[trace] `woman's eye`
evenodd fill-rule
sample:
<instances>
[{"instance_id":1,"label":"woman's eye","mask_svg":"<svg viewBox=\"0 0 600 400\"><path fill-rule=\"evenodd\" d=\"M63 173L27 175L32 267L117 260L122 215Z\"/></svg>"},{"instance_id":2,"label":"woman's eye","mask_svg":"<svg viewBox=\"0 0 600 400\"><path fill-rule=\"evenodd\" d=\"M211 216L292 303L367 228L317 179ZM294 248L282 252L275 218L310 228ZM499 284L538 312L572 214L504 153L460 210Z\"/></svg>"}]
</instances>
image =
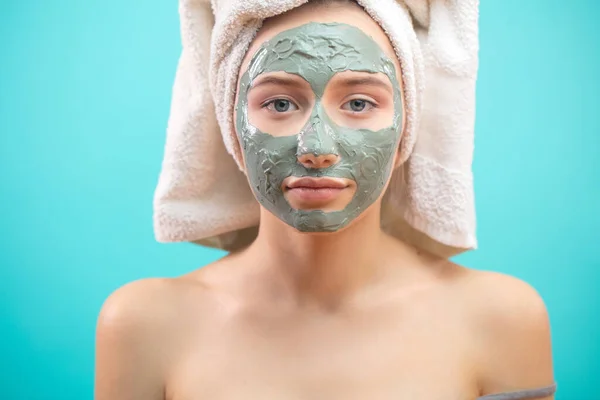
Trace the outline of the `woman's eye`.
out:
<instances>
[{"instance_id":1,"label":"woman's eye","mask_svg":"<svg viewBox=\"0 0 600 400\"><path fill-rule=\"evenodd\" d=\"M360 113L366 110L369 110L375 106L372 102L366 100L360 99L353 99L344 104L342 108L349 111L357 113Z\"/></svg>"},{"instance_id":2,"label":"woman's eye","mask_svg":"<svg viewBox=\"0 0 600 400\"><path fill-rule=\"evenodd\" d=\"M298 107L294 103L289 100L285 99L275 99L270 101L263 106L269 110L278 113L285 113L285 112L298 110Z\"/></svg>"}]
</instances>

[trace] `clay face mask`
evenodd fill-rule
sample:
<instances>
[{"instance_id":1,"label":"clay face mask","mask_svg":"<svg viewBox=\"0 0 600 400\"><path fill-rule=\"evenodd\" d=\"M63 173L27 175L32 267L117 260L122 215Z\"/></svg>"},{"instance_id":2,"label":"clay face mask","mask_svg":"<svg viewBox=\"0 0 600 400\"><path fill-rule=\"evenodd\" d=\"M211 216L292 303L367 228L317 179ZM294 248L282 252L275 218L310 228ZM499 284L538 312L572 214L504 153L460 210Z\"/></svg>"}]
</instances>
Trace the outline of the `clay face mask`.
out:
<instances>
[{"instance_id":1,"label":"clay face mask","mask_svg":"<svg viewBox=\"0 0 600 400\"><path fill-rule=\"evenodd\" d=\"M336 231L344 227L378 199L391 173L393 157L399 145L402 122L402 107L400 89L393 63L374 40L357 28L346 24L330 23L310 23L283 32L263 44L253 57L247 70L241 78L237 106L237 133L241 143L250 184L257 199L269 211L288 224L301 231L308 232L327 232ZM394 114L392 124L381 130L354 129L337 125L328 116L321 102L327 84L336 74L346 71L386 74L393 87ZM278 136L268 132L262 132L250 123L248 115L248 92L259 75L271 72L284 72L297 75L309 83L316 99L308 121L297 135ZM327 212L320 210L303 210L293 209L284 197L282 183L288 176L305 177L330 177L351 179L356 183L356 191L351 201L342 210ZM304 154L322 155L331 153L340 157L338 162L326 168L309 168L298 162L298 157Z\"/></svg>"}]
</instances>

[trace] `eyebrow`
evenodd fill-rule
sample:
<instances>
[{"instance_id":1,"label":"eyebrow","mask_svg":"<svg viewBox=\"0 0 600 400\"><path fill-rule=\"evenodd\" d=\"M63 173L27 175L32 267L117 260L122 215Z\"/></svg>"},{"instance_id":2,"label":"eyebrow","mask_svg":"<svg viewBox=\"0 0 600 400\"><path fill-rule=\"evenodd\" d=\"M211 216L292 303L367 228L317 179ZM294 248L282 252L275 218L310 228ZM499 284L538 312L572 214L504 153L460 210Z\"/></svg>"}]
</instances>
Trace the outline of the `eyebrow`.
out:
<instances>
[{"instance_id":1,"label":"eyebrow","mask_svg":"<svg viewBox=\"0 0 600 400\"><path fill-rule=\"evenodd\" d=\"M251 89L266 85L279 85L298 88L302 88L305 87L306 82L294 78L274 76L268 76L264 77L260 77L256 79L258 82L252 84ZM365 77L343 78L338 84L345 86L355 86L366 85L380 87L391 93L393 93L391 86L378 78L370 76L363 76Z\"/></svg>"},{"instance_id":2,"label":"eyebrow","mask_svg":"<svg viewBox=\"0 0 600 400\"><path fill-rule=\"evenodd\" d=\"M300 88L306 87L306 83L296 79L286 77L270 76L266 77L259 77L257 80L258 82L252 84L251 89L266 85L279 85Z\"/></svg>"},{"instance_id":3,"label":"eyebrow","mask_svg":"<svg viewBox=\"0 0 600 400\"><path fill-rule=\"evenodd\" d=\"M388 92L392 93L392 87L380 79L375 77L369 76L364 77L346 78L341 79L340 84L347 86L354 86L367 85L379 87L386 89Z\"/></svg>"}]
</instances>

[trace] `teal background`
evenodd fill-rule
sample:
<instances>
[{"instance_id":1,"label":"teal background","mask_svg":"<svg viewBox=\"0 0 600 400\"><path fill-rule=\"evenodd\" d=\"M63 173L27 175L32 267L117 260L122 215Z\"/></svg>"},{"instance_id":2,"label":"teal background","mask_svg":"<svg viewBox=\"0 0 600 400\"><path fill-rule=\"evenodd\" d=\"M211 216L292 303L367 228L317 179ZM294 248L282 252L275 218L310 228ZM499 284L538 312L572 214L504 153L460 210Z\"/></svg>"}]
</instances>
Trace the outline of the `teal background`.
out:
<instances>
[{"instance_id":1,"label":"teal background","mask_svg":"<svg viewBox=\"0 0 600 400\"><path fill-rule=\"evenodd\" d=\"M157 244L152 233L152 197L160 165L174 73L180 48L176 1L88 0L1 0L0 5L0 357L0 397L13 400L92 399L95 319L102 303L111 291L131 280L151 276L175 276L218 259L223 253L186 244ZM593 0L488 0L481 3L481 41L475 169L480 249L457 258L472 268L496 270L515 275L531 283L545 298L552 320L556 378L559 384L558 399L600 399L600 291L600 243L597 233L600 222L600 35L596 24L600 17L600 4Z\"/></svg>"}]
</instances>

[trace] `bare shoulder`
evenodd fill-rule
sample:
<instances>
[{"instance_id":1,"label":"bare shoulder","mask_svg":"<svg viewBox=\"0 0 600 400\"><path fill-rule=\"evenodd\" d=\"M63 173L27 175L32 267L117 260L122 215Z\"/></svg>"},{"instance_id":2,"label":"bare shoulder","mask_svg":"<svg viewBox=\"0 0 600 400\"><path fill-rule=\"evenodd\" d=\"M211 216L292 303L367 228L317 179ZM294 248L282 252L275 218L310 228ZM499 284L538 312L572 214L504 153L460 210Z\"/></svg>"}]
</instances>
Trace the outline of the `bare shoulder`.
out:
<instances>
[{"instance_id":1,"label":"bare shoulder","mask_svg":"<svg viewBox=\"0 0 600 400\"><path fill-rule=\"evenodd\" d=\"M515 324L520 327L525 321L540 322L548 319L545 303L536 289L528 283L518 278L503 273L465 269L463 276L459 283L466 298L470 300L478 300L471 304L473 311L477 313L482 312L479 321L493 325L499 324L503 326Z\"/></svg>"},{"instance_id":2,"label":"bare shoulder","mask_svg":"<svg viewBox=\"0 0 600 400\"><path fill-rule=\"evenodd\" d=\"M536 289L526 282L513 276L495 272L467 270L460 281L461 293L460 298L464 300L464 307L468 309L468 313L472 328L474 343L478 357L481 385L483 393L493 393L542 387L550 385L554 382L553 376L549 317L545 303Z\"/></svg>"},{"instance_id":3,"label":"bare shoulder","mask_svg":"<svg viewBox=\"0 0 600 400\"><path fill-rule=\"evenodd\" d=\"M180 283L177 279L159 278L152 278L133 281L119 288L109 295L103 304L97 320L96 331L96 338L97 348L104 349L111 349L122 347L132 352L137 348L150 348L167 336L177 322L177 315L178 307L181 303ZM154 354L148 351L144 357L149 357Z\"/></svg>"},{"instance_id":4,"label":"bare shoulder","mask_svg":"<svg viewBox=\"0 0 600 400\"><path fill-rule=\"evenodd\" d=\"M105 300L98 317L96 329L96 353L95 398L99 400L109 399L114 400L134 398L163 399L166 385L166 376L177 357L185 351L186 338L194 335L203 326L207 326L207 316L204 311L209 309L205 300L207 290L201 281L187 277L178 278L155 278L138 280L127 284L117 289Z\"/></svg>"},{"instance_id":5,"label":"bare shoulder","mask_svg":"<svg viewBox=\"0 0 600 400\"><path fill-rule=\"evenodd\" d=\"M228 300L226 291L222 289L227 288L230 264L236 264L229 262L230 256L224 258L179 277L169 278L150 278L137 280L124 285L110 294L103 304L98 320L98 325L117 329L142 330L155 335L177 331L180 323L189 323L190 317L198 323L206 322L210 323L215 310L223 309L223 303Z\"/></svg>"},{"instance_id":6,"label":"bare shoulder","mask_svg":"<svg viewBox=\"0 0 600 400\"><path fill-rule=\"evenodd\" d=\"M139 338L139 334L159 335L173 330L186 313L194 313L197 320L205 315L199 308L209 309L208 304L211 292L209 285L202 280L203 274L198 271L194 272L180 277L170 278L149 278L137 280L126 284L109 295L102 306L98 319L98 328L117 330L125 334L129 333L134 334Z\"/></svg>"},{"instance_id":7,"label":"bare shoulder","mask_svg":"<svg viewBox=\"0 0 600 400\"><path fill-rule=\"evenodd\" d=\"M179 279L163 278L149 278L134 281L126 284L116 290L108 296L101 309L99 317L99 323L113 325L117 324L132 327L139 324L157 322L164 318L168 318L169 314L172 310L173 303L177 301L178 294L178 290L181 285Z\"/></svg>"}]
</instances>

